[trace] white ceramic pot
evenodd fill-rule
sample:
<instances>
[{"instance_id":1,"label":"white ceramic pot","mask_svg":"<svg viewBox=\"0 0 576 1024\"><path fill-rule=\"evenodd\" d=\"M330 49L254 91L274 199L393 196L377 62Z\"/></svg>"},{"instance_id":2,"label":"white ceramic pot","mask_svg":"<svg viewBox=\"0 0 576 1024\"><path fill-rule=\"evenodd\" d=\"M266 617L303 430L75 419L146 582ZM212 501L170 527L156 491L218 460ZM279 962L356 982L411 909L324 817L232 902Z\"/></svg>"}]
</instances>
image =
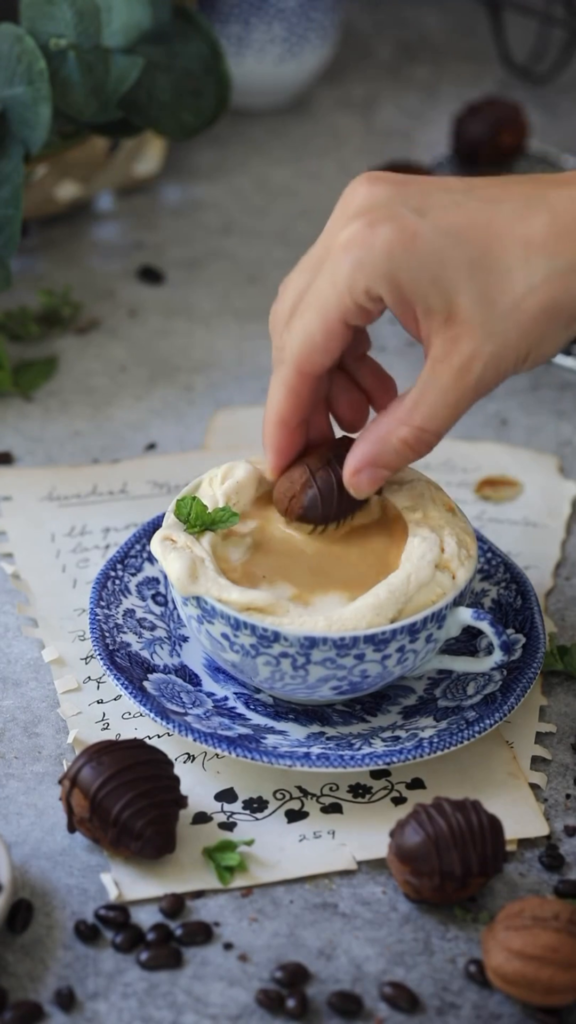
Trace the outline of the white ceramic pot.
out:
<instances>
[{"instance_id":1,"label":"white ceramic pot","mask_svg":"<svg viewBox=\"0 0 576 1024\"><path fill-rule=\"evenodd\" d=\"M247 112L261 112L285 107L299 97L319 78L335 55L340 39L344 0L199 0L199 9L210 21L223 46L232 76L232 105L234 109Z\"/></svg>"}]
</instances>

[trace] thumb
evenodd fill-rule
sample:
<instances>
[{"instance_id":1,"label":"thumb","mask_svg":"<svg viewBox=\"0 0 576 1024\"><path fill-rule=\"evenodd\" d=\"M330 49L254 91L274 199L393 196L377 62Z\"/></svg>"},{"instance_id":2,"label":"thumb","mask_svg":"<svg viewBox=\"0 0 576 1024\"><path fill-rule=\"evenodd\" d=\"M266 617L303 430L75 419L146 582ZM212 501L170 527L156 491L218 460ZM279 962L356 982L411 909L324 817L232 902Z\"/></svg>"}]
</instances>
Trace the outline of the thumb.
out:
<instances>
[{"instance_id":1,"label":"thumb","mask_svg":"<svg viewBox=\"0 0 576 1024\"><path fill-rule=\"evenodd\" d=\"M469 364L463 371L451 361L435 359L429 356L413 388L396 399L369 423L353 446L344 466L344 484L355 497L362 498L372 495L395 473L428 454L459 419L479 397L474 375Z\"/></svg>"}]
</instances>

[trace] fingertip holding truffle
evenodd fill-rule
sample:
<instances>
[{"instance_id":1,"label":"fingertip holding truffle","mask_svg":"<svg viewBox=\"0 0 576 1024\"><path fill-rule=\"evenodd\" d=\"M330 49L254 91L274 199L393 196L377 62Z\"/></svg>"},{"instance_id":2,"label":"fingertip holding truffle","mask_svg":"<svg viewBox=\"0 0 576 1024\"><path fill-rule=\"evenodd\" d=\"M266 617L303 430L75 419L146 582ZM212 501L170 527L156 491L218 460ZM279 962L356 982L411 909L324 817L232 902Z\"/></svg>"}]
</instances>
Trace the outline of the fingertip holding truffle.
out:
<instances>
[{"instance_id":1,"label":"fingertip holding truffle","mask_svg":"<svg viewBox=\"0 0 576 1024\"><path fill-rule=\"evenodd\" d=\"M429 804L417 804L409 814L395 825L391 833L387 861L390 871L405 895L413 901L440 905L458 903L476 894L491 878L502 870L505 858L505 839L502 824L496 816L487 811L479 801L466 799L456 800L437 797Z\"/></svg>"},{"instance_id":2,"label":"fingertip holding truffle","mask_svg":"<svg viewBox=\"0 0 576 1024\"><path fill-rule=\"evenodd\" d=\"M69 832L78 831L108 851L123 856L134 856L155 861L174 852L176 845L176 830L180 811L188 805L187 797L180 792L180 783L171 760L164 752L140 739L97 742L87 747L78 755L60 779L62 803L66 812Z\"/></svg>"}]
</instances>

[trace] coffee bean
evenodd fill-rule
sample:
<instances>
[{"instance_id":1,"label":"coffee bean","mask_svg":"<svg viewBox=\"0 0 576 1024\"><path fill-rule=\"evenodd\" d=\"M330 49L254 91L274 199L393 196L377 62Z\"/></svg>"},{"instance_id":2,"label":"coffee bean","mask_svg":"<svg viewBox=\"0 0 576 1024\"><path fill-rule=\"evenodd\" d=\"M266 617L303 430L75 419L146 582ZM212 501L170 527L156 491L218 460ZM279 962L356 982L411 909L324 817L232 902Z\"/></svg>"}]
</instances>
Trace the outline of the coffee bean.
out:
<instances>
[{"instance_id":1,"label":"coffee bean","mask_svg":"<svg viewBox=\"0 0 576 1024\"><path fill-rule=\"evenodd\" d=\"M285 999L285 1014L290 1018L296 1020L300 1020L304 1018L308 1010L308 998L306 992L302 989L294 989L289 991Z\"/></svg>"},{"instance_id":2,"label":"coffee bean","mask_svg":"<svg viewBox=\"0 0 576 1024\"><path fill-rule=\"evenodd\" d=\"M158 946L165 945L171 942L173 938L173 932L171 928L163 922L157 922L148 929L145 934L145 941L147 946Z\"/></svg>"},{"instance_id":3,"label":"coffee bean","mask_svg":"<svg viewBox=\"0 0 576 1024\"><path fill-rule=\"evenodd\" d=\"M9 998L7 989L4 986L0 985L0 1016L4 1011L8 1004Z\"/></svg>"},{"instance_id":4,"label":"coffee bean","mask_svg":"<svg viewBox=\"0 0 576 1024\"><path fill-rule=\"evenodd\" d=\"M164 271L154 265L148 264L143 264L136 270L136 275L139 280L144 283L154 285L159 285L163 284L166 278Z\"/></svg>"},{"instance_id":5,"label":"coffee bean","mask_svg":"<svg viewBox=\"0 0 576 1024\"><path fill-rule=\"evenodd\" d=\"M567 837L572 838L576 836L576 824L565 824L563 830Z\"/></svg>"},{"instance_id":6,"label":"coffee bean","mask_svg":"<svg viewBox=\"0 0 576 1024\"><path fill-rule=\"evenodd\" d=\"M555 843L548 843L543 851L539 854L538 859L541 866L546 870L552 872L556 872L561 870L565 863L565 858Z\"/></svg>"},{"instance_id":7,"label":"coffee bean","mask_svg":"<svg viewBox=\"0 0 576 1024\"><path fill-rule=\"evenodd\" d=\"M554 895L560 898L576 899L576 879L566 878L558 880L553 889Z\"/></svg>"},{"instance_id":8,"label":"coffee bean","mask_svg":"<svg viewBox=\"0 0 576 1024\"><path fill-rule=\"evenodd\" d=\"M13 453L9 451L3 450L5 451L0 451L0 465L12 465L15 461Z\"/></svg>"},{"instance_id":9,"label":"coffee bean","mask_svg":"<svg viewBox=\"0 0 576 1024\"><path fill-rule=\"evenodd\" d=\"M151 971L179 968L182 964L183 960L182 951L178 946L165 944L143 948L138 954L137 962L141 968Z\"/></svg>"},{"instance_id":10,"label":"coffee bean","mask_svg":"<svg viewBox=\"0 0 576 1024\"><path fill-rule=\"evenodd\" d=\"M203 945L209 943L213 938L214 933L212 927L209 923L202 921L186 921L178 925L174 932L174 937L179 944L186 947Z\"/></svg>"},{"instance_id":11,"label":"coffee bean","mask_svg":"<svg viewBox=\"0 0 576 1024\"><path fill-rule=\"evenodd\" d=\"M279 1013L284 1009L285 999L284 995L280 990L271 988L260 988L255 995L255 1001L260 1007L270 1013Z\"/></svg>"},{"instance_id":12,"label":"coffee bean","mask_svg":"<svg viewBox=\"0 0 576 1024\"><path fill-rule=\"evenodd\" d=\"M271 977L274 982L282 987L287 989L300 988L306 985L311 979L311 974L308 968L303 964L299 962L286 962L277 966L273 971Z\"/></svg>"},{"instance_id":13,"label":"coffee bean","mask_svg":"<svg viewBox=\"0 0 576 1024\"><path fill-rule=\"evenodd\" d=\"M34 914L34 908L32 902L28 899L23 897L16 900L11 906L7 916L6 925L9 931L17 935L23 934L29 927L32 921Z\"/></svg>"},{"instance_id":14,"label":"coffee bean","mask_svg":"<svg viewBox=\"0 0 576 1024\"><path fill-rule=\"evenodd\" d=\"M62 986L56 989L53 996L53 1000L57 1007L66 1013L70 1013L74 1009L77 1000L75 991L71 986L67 985L68 986Z\"/></svg>"},{"instance_id":15,"label":"coffee bean","mask_svg":"<svg viewBox=\"0 0 576 1024\"><path fill-rule=\"evenodd\" d=\"M163 897L159 905L159 910L162 915L169 919L174 919L180 916L185 907L185 898L180 894L173 893L175 894L168 894Z\"/></svg>"},{"instance_id":16,"label":"coffee bean","mask_svg":"<svg viewBox=\"0 0 576 1024\"><path fill-rule=\"evenodd\" d=\"M130 913L129 908L121 904L106 904L97 908L94 915L96 919L103 927L116 931L127 926L130 922Z\"/></svg>"},{"instance_id":17,"label":"coffee bean","mask_svg":"<svg viewBox=\"0 0 576 1024\"><path fill-rule=\"evenodd\" d=\"M93 922L89 922L85 920L77 920L74 925L74 933L79 940L85 944L93 944L98 941L102 934L100 928Z\"/></svg>"},{"instance_id":18,"label":"coffee bean","mask_svg":"<svg viewBox=\"0 0 576 1024\"><path fill-rule=\"evenodd\" d=\"M466 978L481 987L487 988L491 988L491 986L484 969L483 961L479 959L469 959L464 966L464 973Z\"/></svg>"},{"instance_id":19,"label":"coffee bean","mask_svg":"<svg viewBox=\"0 0 576 1024\"><path fill-rule=\"evenodd\" d=\"M235 948L234 947L234 943L230 941L226 941L222 943L222 946L225 951L230 951Z\"/></svg>"},{"instance_id":20,"label":"coffee bean","mask_svg":"<svg viewBox=\"0 0 576 1024\"><path fill-rule=\"evenodd\" d=\"M145 939L144 933L141 927L132 923L115 933L112 940L112 946L115 951L122 953L132 953L136 948L144 943Z\"/></svg>"},{"instance_id":21,"label":"coffee bean","mask_svg":"<svg viewBox=\"0 0 576 1024\"><path fill-rule=\"evenodd\" d=\"M334 1013L343 1018L350 1019L358 1018L363 1013L364 1005L362 998L354 992L343 990L338 990L331 993L327 999L327 1005Z\"/></svg>"},{"instance_id":22,"label":"coffee bean","mask_svg":"<svg viewBox=\"0 0 576 1024\"><path fill-rule=\"evenodd\" d=\"M37 1024L44 1019L45 1015L44 1010L42 1005L34 1001L28 1000L23 1000L14 1003L3 1013L0 1019L0 1024Z\"/></svg>"},{"instance_id":23,"label":"coffee bean","mask_svg":"<svg viewBox=\"0 0 576 1024\"><path fill-rule=\"evenodd\" d=\"M400 982L390 981L382 984L380 990L381 998L390 1006L400 1012L409 1014L416 1013L420 1006L420 1001L417 995L407 986Z\"/></svg>"}]
</instances>

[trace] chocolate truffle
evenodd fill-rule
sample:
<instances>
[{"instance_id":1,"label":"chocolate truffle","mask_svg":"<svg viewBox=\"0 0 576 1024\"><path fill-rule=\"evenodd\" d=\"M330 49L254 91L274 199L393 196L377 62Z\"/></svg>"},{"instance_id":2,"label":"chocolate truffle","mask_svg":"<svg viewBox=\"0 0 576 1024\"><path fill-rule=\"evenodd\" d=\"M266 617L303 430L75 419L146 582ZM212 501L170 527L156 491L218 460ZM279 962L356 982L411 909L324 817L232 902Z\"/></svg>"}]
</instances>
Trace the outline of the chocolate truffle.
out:
<instances>
[{"instance_id":1,"label":"chocolate truffle","mask_svg":"<svg viewBox=\"0 0 576 1024\"><path fill-rule=\"evenodd\" d=\"M529 132L528 122L521 106L513 101L495 97L490 97L470 104L463 109L456 119L453 131L453 153L463 169L471 173L495 173L506 170L514 160L524 152Z\"/></svg>"},{"instance_id":2,"label":"chocolate truffle","mask_svg":"<svg viewBox=\"0 0 576 1024\"><path fill-rule=\"evenodd\" d=\"M103 741L90 745L77 756L61 779L61 799L67 815L69 832L79 831L108 851L124 856L135 856L154 861L175 851L176 844L176 829L180 810L187 806L187 799L180 791L180 784L170 758L159 749L138 739Z\"/></svg>"},{"instance_id":3,"label":"chocolate truffle","mask_svg":"<svg viewBox=\"0 0 576 1024\"><path fill-rule=\"evenodd\" d=\"M320 527L344 521L366 503L353 498L345 488L342 475L345 459L354 442L353 438L345 435L308 450L278 478L273 490L273 503L280 514L288 520Z\"/></svg>"},{"instance_id":4,"label":"chocolate truffle","mask_svg":"<svg viewBox=\"0 0 576 1024\"><path fill-rule=\"evenodd\" d=\"M415 901L437 904L452 904L466 899L478 892L492 877L501 871L505 857L505 839L501 822L496 816L488 812L479 801L466 799L456 800L437 797L429 804L419 804L404 818L397 823L391 832L387 861L390 871L406 896Z\"/></svg>"},{"instance_id":5,"label":"chocolate truffle","mask_svg":"<svg viewBox=\"0 0 576 1024\"><path fill-rule=\"evenodd\" d=\"M491 984L506 994L524 1003L540 1007L564 1007L576 1000L576 907L553 898L530 896L515 901L504 907L482 934L482 946L485 971Z\"/></svg>"},{"instance_id":6,"label":"chocolate truffle","mask_svg":"<svg viewBox=\"0 0 576 1024\"><path fill-rule=\"evenodd\" d=\"M392 172L400 174L427 176L432 175L432 171L426 166L418 161L406 160L395 160L373 169L385 172Z\"/></svg>"}]
</instances>

